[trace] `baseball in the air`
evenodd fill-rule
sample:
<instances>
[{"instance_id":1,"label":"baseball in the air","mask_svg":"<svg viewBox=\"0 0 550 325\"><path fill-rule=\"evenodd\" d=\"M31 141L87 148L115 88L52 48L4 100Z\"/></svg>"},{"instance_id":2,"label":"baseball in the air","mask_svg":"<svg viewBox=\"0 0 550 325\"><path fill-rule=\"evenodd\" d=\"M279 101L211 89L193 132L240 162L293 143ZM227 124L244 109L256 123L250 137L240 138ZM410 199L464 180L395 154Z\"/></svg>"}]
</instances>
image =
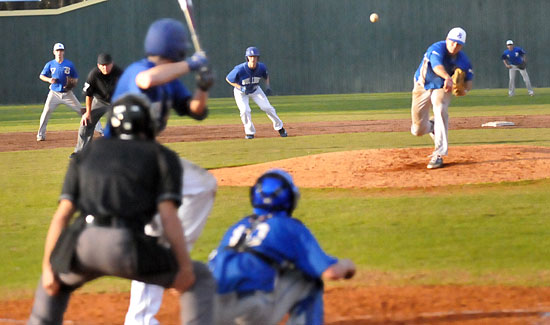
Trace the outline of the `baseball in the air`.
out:
<instances>
[{"instance_id":1,"label":"baseball in the air","mask_svg":"<svg viewBox=\"0 0 550 325\"><path fill-rule=\"evenodd\" d=\"M379 17L377 13L372 13L370 16L370 20L372 23L376 23L379 19Z\"/></svg>"}]
</instances>

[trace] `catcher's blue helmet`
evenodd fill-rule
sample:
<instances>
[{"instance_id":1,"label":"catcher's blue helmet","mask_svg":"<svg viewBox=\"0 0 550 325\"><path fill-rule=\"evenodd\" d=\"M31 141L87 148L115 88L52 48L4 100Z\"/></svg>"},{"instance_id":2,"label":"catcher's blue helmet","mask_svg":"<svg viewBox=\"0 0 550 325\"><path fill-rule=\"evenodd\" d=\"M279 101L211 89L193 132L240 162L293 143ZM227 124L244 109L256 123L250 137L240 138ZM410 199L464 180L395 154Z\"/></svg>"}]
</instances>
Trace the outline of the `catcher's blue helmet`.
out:
<instances>
[{"instance_id":1,"label":"catcher's blue helmet","mask_svg":"<svg viewBox=\"0 0 550 325\"><path fill-rule=\"evenodd\" d=\"M144 43L144 47L146 55L156 55L175 61L181 61L185 58L186 52L190 46L186 27L180 22L174 19L169 18L165 18L156 21L151 24L146 35Z\"/></svg>"},{"instance_id":2,"label":"catcher's blue helmet","mask_svg":"<svg viewBox=\"0 0 550 325\"><path fill-rule=\"evenodd\" d=\"M263 174L256 182L254 186L251 187L250 194L251 203L254 208L254 213L258 215L263 215L282 211L286 211L289 217L296 207L300 196L299 190L294 183L291 175L284 171L279 169L272 169Z\"/></svg>"},{"instance_id":3,"label":"catcher's blue helmet","mask_svg":"<svg viewBox=\"0 0 550 325\"><path fill-rule=\"evenodd\" d=\"M107 119L110 136L119 138L124 140L137 139L155 139L155 123L151 116L150 103L147 97L141 94L127 94L115 101L109 111Z\"/></svg>"},{"instance_id":4,"label":"catcher's blue helmet","mask_svg":"<svg viewBox=\"0 0 550 325\"><path fill-rule=\"evenodd\" d=\"M260 56L260 52L258 48L254 47L248 47L245 52L245 56L247 57L252 56Z\"/></svg>"}]
</instances>

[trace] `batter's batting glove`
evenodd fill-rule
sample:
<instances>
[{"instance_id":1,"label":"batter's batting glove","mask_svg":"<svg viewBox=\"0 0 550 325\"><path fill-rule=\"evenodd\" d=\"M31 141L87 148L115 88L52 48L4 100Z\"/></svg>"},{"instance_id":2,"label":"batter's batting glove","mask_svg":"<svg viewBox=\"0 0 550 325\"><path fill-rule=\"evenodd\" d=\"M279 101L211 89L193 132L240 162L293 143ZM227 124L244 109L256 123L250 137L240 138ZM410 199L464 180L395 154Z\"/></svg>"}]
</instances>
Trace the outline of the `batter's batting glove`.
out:
<instances>
[{"instance_id":1,"label":"batter's batting glove","mask_svg":"<svg viewBox=\"0 0 550 325\"><path fill-rule=\"evenodd\" d=\"M272 95L272 91L270 87L268 87L267 89L266 87L265 94L266 96L270 96Z\"/></svg>"},{"instance_id":2,"label":"batter's batting glove","mask_svg":"<svg viewBox=\"0 0 550 325\"><path fill-rule=\"evenodd\" d=\"M202 52L197 52L185 60L188 65L190 70L192 71L196 71L205 66L208 64L208 59L204 53Z\"/></svg>"},{"instance_id":3,"label":"batter's batting glove","mask_svg":"<svg viewBox=\"0 0 550 325\"><path fill-rule=\"evenodd\" d=\"M197 81L197 87L204 91L208 91L213 85L214 84L215 76L214 72L208 66L204 66L199 69L199 72L196 77Z\"/></svg>"}]
</instances>

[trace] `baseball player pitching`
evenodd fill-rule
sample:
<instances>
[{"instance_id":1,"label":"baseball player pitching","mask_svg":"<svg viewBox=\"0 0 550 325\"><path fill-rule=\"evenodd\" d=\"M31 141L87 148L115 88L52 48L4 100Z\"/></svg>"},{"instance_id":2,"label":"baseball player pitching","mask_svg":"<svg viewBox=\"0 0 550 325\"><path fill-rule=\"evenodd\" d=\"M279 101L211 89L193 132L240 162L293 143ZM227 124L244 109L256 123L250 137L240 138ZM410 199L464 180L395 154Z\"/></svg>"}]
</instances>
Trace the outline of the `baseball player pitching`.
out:
<instances>
[{"instance_id":1,"label":"baseball player pitching","mask_svg":"<svg viewBox=\"0 0 550 325\"><path fill-rule=\"evenodd\" d=\"M510 97L515 96L515 79L517 71L519 71L526 85L528 92L529 96L534 96L534 92L531 84L529 76L526 69L526 53L523 48L514 45L514 43L512 40L508 40L506 43L507 48L502 55L501 58L504 64L509 71L509 91L508 93Z\"/></svg>"},{"instance_id":2,"label":"baseball player pitching","mask_svg":"<svg viewBox=\"0 0 550 325\"><path fill-rule=\"evenodd\" d=\"M270 103L267 96L271 94L270 82L266 64L259 62L260 52L257 47L248 47L245 52L246 62L235 66L231 72L226 76L226 80L230 85L234 87L234 97L240 113L241 120L244 126L245 136L246 139L253 139L255 135L256 131L251 118L251 110L248 99L252 98L259 108L264 111L272 122L274 130L278 131L280 137L287 137L287 133L280 118L278 117L275 109ZM259 84L262 79L265 79L266 87L266 92L263 91Z\"/></svg>"},{"instance_id":3,"label":"baseball player pitching","mask_svg":"<svg viewBox=\"0 0 550 325\"><path fill-rule=\"evenodd\" d=\"M37 135L37 141L46 141L46 131L48 122L52 113L59 105L64 104L68 106L80 115L83 115L83 108L71 89L77 84L78 78L78 74L73 62L65 58L65 46L61 43L55 43L53 49L54 59L46 63L39 77L43 81L50 84L50 90L47 97L40 120L40 126ZM103 135L103 130L99 121L94 129Z\"/></svg>"},{"instance_id":4,"label":"baseball player pitching","mask_svg":"<svg viewBox=\"0 0 550 325\"><path fill-rule=\"evenodd\" d=\"M451 101L452 95L463 96L472 88L473 70L471 63L462 49L466 42L466 31L458 26L449 31L446 39L432 44L426 51L414 76L414 86L412 94L411 114L412 120L411 133L416 136L421 136L429 133L433 140L435 148L428 164L427 169L443 168L443 156L448 155L448 127L449 123L448 110ZM459 82L454 82L453 78L459 71L462 76ZM430 119L430 112L433 108L433 119ZM457 92L457 87L462 88Z\"/></svg>"}]
</instances>

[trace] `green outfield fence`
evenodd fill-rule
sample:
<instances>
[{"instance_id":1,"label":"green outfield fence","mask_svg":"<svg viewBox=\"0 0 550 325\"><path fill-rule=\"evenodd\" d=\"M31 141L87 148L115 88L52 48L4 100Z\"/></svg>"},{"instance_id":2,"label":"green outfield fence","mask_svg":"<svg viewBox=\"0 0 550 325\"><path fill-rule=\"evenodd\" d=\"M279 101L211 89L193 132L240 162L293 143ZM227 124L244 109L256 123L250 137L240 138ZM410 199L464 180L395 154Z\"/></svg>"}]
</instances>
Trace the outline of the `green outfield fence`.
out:
<instances>
[{"instance_id":1,"label":"green outfield fence","mask_svg":"<svg viewBox=\"0 0 550 325\"><path fill-rule=\"evenodd\" d=\"M225 75L237 64L244 61L244 48L253 45L260 48L263 61L268 64L275 94L286 95L406 91L412 88L412 76L425 49L433 42L444 39L448 29L461 25L468 33L466 52L472 60L476 74L474 88L506 88L509 77L500 59L506 39L512 39L527 51L529 60L528 70L534 87L550 87L550 56L546 55L550 37L550 27L545 16L550 10L550 1L546 0L436 0L193 0L201 40L210 58L218 80L212 91L212 97L227 97L232 95L231 89L224 81ZM0 28L2 32L0 69L3 75L0 81L0 104L30 104L44 102L48 86L37 78L45 62L53 58L51 51L54 43L61 42L66 45L66 57L74 62L81 76L79 87L94 64L97 54L102 51L109 51L122 67L143 56L142 41L148 25L158 17L183 18L176 0L96 0L89 6L76 6L73 10L32 12L0 11ZM380 21L373 25L368 19L371 12L380 14ZM192 86L192 79L188 76L185 80ZM518 78L518 86L523 87L522 79Z\"/></svg>"}]
</instances>

